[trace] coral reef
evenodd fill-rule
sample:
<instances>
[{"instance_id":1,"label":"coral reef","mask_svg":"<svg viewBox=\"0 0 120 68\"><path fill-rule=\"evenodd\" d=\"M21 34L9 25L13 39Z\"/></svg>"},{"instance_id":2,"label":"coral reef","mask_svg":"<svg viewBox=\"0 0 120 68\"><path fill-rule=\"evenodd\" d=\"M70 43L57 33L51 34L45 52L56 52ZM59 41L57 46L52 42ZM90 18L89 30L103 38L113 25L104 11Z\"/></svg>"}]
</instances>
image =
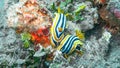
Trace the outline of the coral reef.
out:
<instances>
[{"instance_id":1,"label":"coral reef","mask_svg":"<svg viewBox=\"0 0 120 68\"><path fill-rule=\"evenodd\" d=\"M50 67L52 68L53 67L54 68L53 64L54 65L60 66L57 68L59 68L63 67L66 68L66 67L70 67L69 66L73 68L77 68L81 67L79 68L84 67L82 68L86 67L89 68L93 68L95 64L96 65L99 64L95 62L105 62L104 56L105 57L106 56L106 52L108 49L108 45L110 41L111 35L110 33L105 31L104 33L103 31L103 34L101 38L97 40L96 37L92 36L91 37L89 41L88 39L85 43L85 44L84 48L86 52L83 54L84 55L80 57L76 56L75 55L69 58L70 59L69 62L67 62L63 60L62 61L61 63L57 64L57 62L61 61L61 59L57 59L52 63ZM59 58L60 58L60 56L56 56ZM88 63L92 63L92 65L90 64ZM64 66L67 66L65 67Z\"/></svg>"},{"instance_id":2,"label":"coral reef","mask_svg":"<svg viewBox=\"0 0 120 68\"><path fill-rule=\"evenodd\" d=\"M106 21L107 25L106 26L109 31L114 34L120 31L120 29L119 31L120 25L119 20L120 22L119 17L120 13L119 15L119 8L120 10L119 5L119 1L117 0L114 1L110 0L108 4L109 5L106 5L100 9L99 8L99 13L101 18Z\"/></svg>"},{"instance_id":3,"label":"coral reef","mask_svg":"<svg viewBox=\"0 0 120 68\"><path fill-rule=\"evenodd\" d=\"M23 1L16 4L15 4L9 8L7 12L8 20L8 26L10 27L14 27L18 28L18 29L23 31L24 30L31 30L31 31L39 29L41 27L45 27L43 26L49 27L51 24L51 20L49 15L48 14L46 9L42 7L41 8L37 2L33 2L32 4L32 0L28 1L30 0L23 2L25 1Z\"/></svg>"},{"instance_id":4,"label":"coral reef","mask_svg":"<svg viewBox=\"0 0 120 68\"><path fill-rule=\"evenodd\" d=\"M119 43L120 37L120 0L4 0L0 2L0 56L0 68L120 68L120 41ZM52 47L52 45L50 41L50 39L56 35L58 33L63 33L64 37L58 42L56 47ZM63 21L64 19L54 14L54 13L63 14L66 18L66 19L63 24L63 22L56 21L56 19L62 19L59 21ZM64 52L63 49L70 51L68 56L65 55L68 54ZM73 35L76 40L77 37L77 40L70 41ZM73 48L69 48L66 44L73 46ZM65 27L60 27L60 25L66 25ZM83 45L81 46L77 48L78 44ZM55 30L59 30L57 31L53 31L52 33L52 29ZM71 36L71 37L68 37L68 35ZM59 41L57 40L52 40L55 41ZM55 25L58 24L59 26ZM56 34L53 33L56 32Z\"/></svg>"}]
</instances>

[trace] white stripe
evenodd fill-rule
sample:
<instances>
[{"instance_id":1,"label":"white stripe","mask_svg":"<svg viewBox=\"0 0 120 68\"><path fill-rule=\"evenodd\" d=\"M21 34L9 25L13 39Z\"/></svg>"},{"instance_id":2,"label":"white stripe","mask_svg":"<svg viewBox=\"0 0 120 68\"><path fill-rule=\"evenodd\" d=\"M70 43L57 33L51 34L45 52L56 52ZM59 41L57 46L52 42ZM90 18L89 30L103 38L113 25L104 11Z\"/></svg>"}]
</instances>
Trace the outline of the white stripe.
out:
<instances>
[{"instance_id":1,"label":"white stripe","mask_svg":"<svg viewBox=\"0 0 120 68\"><path fill-rule=\"evenodd\" d=\"M73 36L74 37L69 45L68 50L67 48L66 52L69 51L68 54L70 52L72 48L74 43L74 41L77 41L75 39L77 38ZM72 45L72 43L73 43L73 44ZM71 49L70 48L71 46Z\"/></svg>"},{"instance_id":2,"label":"white stripe","mask_svg":"<svg viewBox=\"0 0 120 68\"><path fill-rule=\"evenodd\" d=\"M64 16L64 26L63 26L65 30L66 22L66 16Z\"/></svg>"},{"instance_id":3,"label":"white stripe","mask_svg":"<svg viewBox=\"0 0 120 68\"><path fill-rule=\"evenodd\" d=\"M69 36L72 37L65 40L68 40L69 40L66 46L64 43L65 49L64 47L63 53L65 51L66 53L66 49L69 47L69 43L73 37L74 36ZM67 41L65 41L65 42L66 42Z\"/></svg>"},{"instance_id":4,"label":"white stripe","mask_svg":"<svg viewBox=\"0 0 120 68\"><path fill-rule=\"evenodd\" d=\"M63 16L63 14L61 14L61 18L59 24L58 22L57 31L59 36L61 32L59 32L58 28L61 28L61 26L63 22L62 23L63 18L62 20Z\"/></svg>"}]
</instances>

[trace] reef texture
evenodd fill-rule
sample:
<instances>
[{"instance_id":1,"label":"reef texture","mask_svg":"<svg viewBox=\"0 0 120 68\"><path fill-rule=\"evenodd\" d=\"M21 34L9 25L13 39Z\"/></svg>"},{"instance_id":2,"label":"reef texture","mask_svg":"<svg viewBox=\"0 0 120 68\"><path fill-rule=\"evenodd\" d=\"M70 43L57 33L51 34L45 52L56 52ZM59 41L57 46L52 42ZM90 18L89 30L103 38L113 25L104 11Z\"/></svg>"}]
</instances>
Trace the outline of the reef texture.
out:
<instances>
[{"instance_id":1,"label":"reef texture","mask_svg":"<svg viewBox=\"0 0 120 68\"><path fill-rule=\"evenodd\" d=\"M3 0L0 4L0 57L0 68L7 68L11 67L16 68L120 68L120 41L119 43L120 37L120 0L67 0L60 0L62 1L54 0ZM78 30L82 32L84 32L85 37L83 41L84 41L84 44L82 48L83 53L82 55L78 55L78 54L74 52L70 56L66 57L62 54L62 52L51 46L50 39L51 33L50 29L53 23L52 19L55 17L54 14L55 12L59 12L59 10L63 11L64 9L64 14L66 14L67 19L67 23L65 29L65 35L76 35L76 30ZM63 9L58 9L59 7L58 6ZM68 18L67 16L68 13Z\"/></svg>"}]
</instances>

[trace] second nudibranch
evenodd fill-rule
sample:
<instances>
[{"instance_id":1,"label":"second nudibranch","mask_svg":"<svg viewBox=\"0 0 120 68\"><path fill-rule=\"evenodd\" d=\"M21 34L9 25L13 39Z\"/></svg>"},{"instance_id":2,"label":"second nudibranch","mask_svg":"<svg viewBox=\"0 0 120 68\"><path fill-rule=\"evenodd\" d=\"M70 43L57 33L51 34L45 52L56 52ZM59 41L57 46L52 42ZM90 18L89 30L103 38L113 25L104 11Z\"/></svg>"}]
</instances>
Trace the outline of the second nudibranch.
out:
<instances>
[{"instance_id":1,"label":"second nudibranch","mask_svg":"<svg viewBox=\"0 0 120 68\"><path fill-rule=\"evenodd\" d=\"M61 41L64 37L64 32L66 25L66 16L64 14L60 13L55 13L56 16L55 17L53 21L53 23L51 29L51 42L52 46L56 46L59 45L57 44L61 42Z\"/></svg>"},{"instance_id":2,"label":"second nudibranch","mask_svg":"<svg viewBox=\"0 0 120 68\"><path fill-rule=\"evenodd\" d=\"M82 41L76 36L70 35L69 35L65 36L65 37L61 42L57 49L63 53L63 54L68 55L75 51L79 51L80 53L82 45L84 44L83 41Z\"/></svg>"}]
</instances>

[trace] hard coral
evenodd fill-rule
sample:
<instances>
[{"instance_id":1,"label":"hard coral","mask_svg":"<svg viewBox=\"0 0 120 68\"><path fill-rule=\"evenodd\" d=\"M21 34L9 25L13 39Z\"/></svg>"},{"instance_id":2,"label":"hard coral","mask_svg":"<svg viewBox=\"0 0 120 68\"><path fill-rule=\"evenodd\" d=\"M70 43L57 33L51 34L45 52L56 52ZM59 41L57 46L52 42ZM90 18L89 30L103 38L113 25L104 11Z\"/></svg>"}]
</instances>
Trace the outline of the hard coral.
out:
<instances>
[{"instance_id":1,"label":"hard coral","mask_svg":"<svg viewBox=\"0 0 120 68\"><path fill-rule=\"evenodd\" d=\"M107 10L106 6L102 7L99 11L100 16L106 23L105 29L106 27L107 29L107 30L114 34L118 32L120 27L119 28L120 25L119 20L114 17L111 12Z\"/></svg>"},{"instance_id":2,"label":"hard coral","mask_svg":"<svg viewBox=\"0 0 120 68\"><path fill-rule=\"evenodd\" d=\"M12 11L12 9L15 9L13 13L15 13L13 15L9 15L11 13L8 13L8 22L8 26L12 27L16 27L19 29L16 30L21 30L22 29L22 31L26 30L32 32L30 31L36 30L43 26L49 27L51 24L51 18L49 14L47 12L46 8L44 8L40 7L36 0L32 1L34 0L28 0L23 4L21 5L20 3L21 6L20 7L16 6L18 4L15 5L11 8L10 7L11 11L7 10L10 12ZM16 19L13 18L16 17ZM22 27L20 28L17 27Z\"/></svg>"}]
</instances>

